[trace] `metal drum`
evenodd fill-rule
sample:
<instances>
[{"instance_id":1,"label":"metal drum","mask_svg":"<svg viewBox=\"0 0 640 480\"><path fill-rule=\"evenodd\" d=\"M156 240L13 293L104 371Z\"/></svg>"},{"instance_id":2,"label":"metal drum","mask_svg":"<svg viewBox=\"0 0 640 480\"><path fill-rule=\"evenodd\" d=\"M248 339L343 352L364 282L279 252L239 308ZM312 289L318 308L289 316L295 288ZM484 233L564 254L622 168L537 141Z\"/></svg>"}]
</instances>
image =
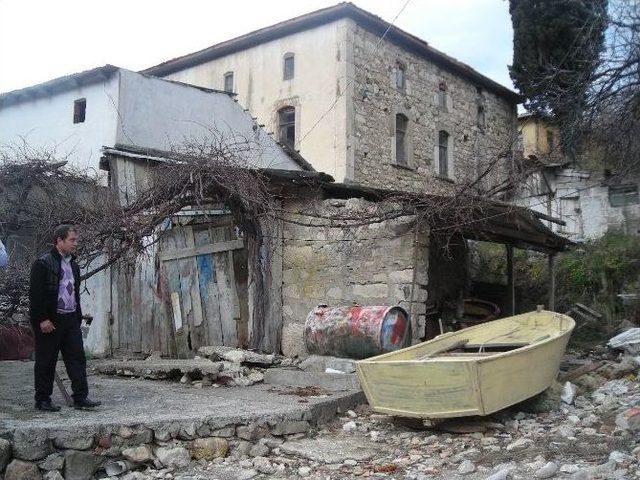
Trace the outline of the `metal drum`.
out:
<instances>
[{"instance_id":1,"label":"metal drum","mask_svg":"<svg viewBox=\"0 0 640 480\"><path fill-rule=\"evenodd\" d=\"M358 359L366 358L406 347L411 344L411 327L407 312L400 307L378 306L353 306L331 307L320 305L310 312L306 320L304 334L305 345L309 353Z\"/></svg>"}]
</instances>

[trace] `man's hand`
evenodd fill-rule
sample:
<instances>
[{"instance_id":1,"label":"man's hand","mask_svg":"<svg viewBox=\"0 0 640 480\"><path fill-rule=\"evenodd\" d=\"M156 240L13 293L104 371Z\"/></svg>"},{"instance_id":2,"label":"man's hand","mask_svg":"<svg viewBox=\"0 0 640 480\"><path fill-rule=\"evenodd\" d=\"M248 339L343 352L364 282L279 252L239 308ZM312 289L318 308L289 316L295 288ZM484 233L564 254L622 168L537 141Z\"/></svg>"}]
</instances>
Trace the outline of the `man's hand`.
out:
<instances>
[{"instance_id":1,"label":"man's hand","mask_svg":"<svg viewBox=\"0 0 640 480\"><path fill-rule=\"evenodd\" d=\"M42 333L46 334L51 332L55 330L55 326L53 324L50 320L45 320L41 322L40 323L40 328L42 332Z\"/></svg>"}]
</instances>

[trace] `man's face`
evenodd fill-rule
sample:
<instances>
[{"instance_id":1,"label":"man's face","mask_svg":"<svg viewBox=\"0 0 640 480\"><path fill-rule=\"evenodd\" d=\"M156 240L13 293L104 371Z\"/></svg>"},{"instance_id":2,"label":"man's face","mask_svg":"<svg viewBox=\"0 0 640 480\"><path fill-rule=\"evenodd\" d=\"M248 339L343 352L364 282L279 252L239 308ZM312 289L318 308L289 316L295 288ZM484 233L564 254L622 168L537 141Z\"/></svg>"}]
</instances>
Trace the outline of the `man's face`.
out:
<instances>
[{"instance_id":1,"label":"man's face","mask_svg":"<svg viewBox=\"0 0 640 480\"><path fill-rule=\"evenodd\" d=\"M74 253L77 247L78 240L78 236L76 232L70 231L67 236L64 240L59 238L57 241L56 246L60 253L66 256Z\"/></svg>"}]
</instances>

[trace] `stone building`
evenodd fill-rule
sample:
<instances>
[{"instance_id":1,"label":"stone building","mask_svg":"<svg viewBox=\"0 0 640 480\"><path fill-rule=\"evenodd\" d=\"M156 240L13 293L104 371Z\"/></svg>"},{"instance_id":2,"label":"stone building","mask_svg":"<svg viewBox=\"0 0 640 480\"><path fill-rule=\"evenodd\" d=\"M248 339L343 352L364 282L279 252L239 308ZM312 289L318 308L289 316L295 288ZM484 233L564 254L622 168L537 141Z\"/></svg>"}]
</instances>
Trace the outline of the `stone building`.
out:
<instances>
[{"instance_id":1,"label":"stone building","mask_svg":"<svg viewBox=\"0 0 640 480\"><path fill-rule=\"evenodd\" d=\"M628 175L622 176L608 171L580 168L573 163L562 153L559 143L559 130L551 118L529 113L518 116L518 120L524 159L536 170L518 189L514 199L516 203L560 220L562 222L549 222L548 226L557 233L576 241L598 238L608 231L617 231L628 234L638 234L640 230L640 201L639 188L640 180L635 176Z\"/></svg>"},{"instance_id":2,"label":"stone building","mask_svg":"<svg viewBox=\"0 0 640 480\"><path fill-rule=\"evenodd\" d=\"M115 266L112 272L111 323L104 335L110 353L148 353L154 350L170 356L191 357L201 345L216 344L253 348L293 355L304 355L303 330L306 317L316 305L397 305L409 312L414 342L437 331L437 318L445 306L469 294L466 278L466 239L484 240L552 254L565 249L570 242L554 234L530 211L503 203L479 200L464 213L468 223L457 225L460 215L451 208L428 220L406 204L429 210L448 199L426 194L396 196L400 192L336 182L324 173L300 170L262 169L272 192L279 197L281 216L260 220L265 229L259 243L236 227L233 207L201 206L197 209L186 209L166 219L163 237L148 250L135 266ZM111 187L119 191L129 183L127 172L134 171L137 184L144 184L151 168L159 163L173 161L171 152L146 153L123 147L104 150L102 166L110 172ZM452 248L440 248L443 241ZM356 222L339 221L356 218Z\"/></svg>"},{"instance_id":3,"label":"stone building","mask_svg":"<svg viewBox=\"0 0 640 480\"><path fill-rule=\"evenodd\" d=\"M236 93L239 101L281 142L292 145L318 170L332 175L338 181L413 191L446 192L455 184L476 176L493 160L500 158L500 167L508 168L512 143L516 134L516 108L519 98L515 93L453 58L435 49L422 40L349 3L343 3L292 19L163 63L147 69L146 73L205 87L223 89Z\"/></svg>"}]
</instances>

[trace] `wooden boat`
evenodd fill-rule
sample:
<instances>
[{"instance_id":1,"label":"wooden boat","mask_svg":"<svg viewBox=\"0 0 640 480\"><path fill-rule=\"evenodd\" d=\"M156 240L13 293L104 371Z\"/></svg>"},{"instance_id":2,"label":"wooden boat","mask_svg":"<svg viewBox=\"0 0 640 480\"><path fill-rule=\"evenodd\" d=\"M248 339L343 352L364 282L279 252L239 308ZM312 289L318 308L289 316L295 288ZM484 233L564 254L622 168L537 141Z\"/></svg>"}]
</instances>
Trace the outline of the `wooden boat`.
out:
<instances>
[{"instance_id":1,"label":"wooden boat","mask_svg":"<svg viewBox=\"0 0 640 480\"><path fill-rule=\"evenodd\" d=\"M575 323L571 317L550 311L537 311L505 318L439 336L427 342L357 362L356 367L359 380L371 407L378 412L398 416L426 418L447 418L490 414L540 393L550 386L557 375L562 357Z\"/></svg>"}]
</instances>

